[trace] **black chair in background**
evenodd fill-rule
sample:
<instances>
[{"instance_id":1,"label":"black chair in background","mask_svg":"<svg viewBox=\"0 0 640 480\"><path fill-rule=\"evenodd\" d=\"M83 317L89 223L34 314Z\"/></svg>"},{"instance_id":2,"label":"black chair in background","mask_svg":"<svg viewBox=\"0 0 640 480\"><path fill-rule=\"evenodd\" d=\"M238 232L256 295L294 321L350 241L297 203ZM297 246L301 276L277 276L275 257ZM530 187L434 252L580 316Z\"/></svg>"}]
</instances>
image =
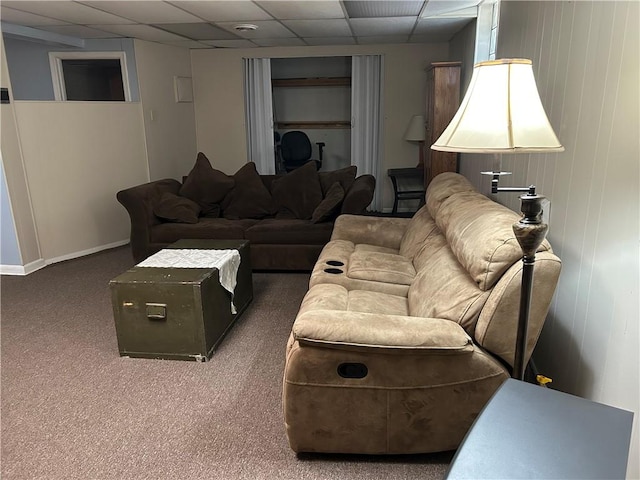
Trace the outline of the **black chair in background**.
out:
<instances>
[{"instance_id":1,"label":"black chair in background","mask_svg":"<svg viewBox=\"0 0 640 480\"><path fill-rule=\"evenodd\" d=\"M303 165L312 159L312 145L307 135L301 131L290 131L282 135L279 146L280 158L285 171L289 172ZM319 159L313 159L316 163L318 171L321 167L323 152L324 142L317 142L319 149Z\"/></svg>"}]
</instances>

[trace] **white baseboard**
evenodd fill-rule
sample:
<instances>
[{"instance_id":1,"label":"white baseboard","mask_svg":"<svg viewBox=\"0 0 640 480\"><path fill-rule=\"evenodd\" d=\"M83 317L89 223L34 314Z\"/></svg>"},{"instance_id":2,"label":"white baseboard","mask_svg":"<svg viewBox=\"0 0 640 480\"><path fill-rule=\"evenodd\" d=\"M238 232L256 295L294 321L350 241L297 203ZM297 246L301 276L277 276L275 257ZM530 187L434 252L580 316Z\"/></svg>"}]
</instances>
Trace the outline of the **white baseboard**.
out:
<instances>
[{"instance_id":1,"label":"white baseboard","mask_svg":"<svg viewBox=\"0 0 640 480\"><path fill-rule=\"evenodd\" d=\"M88 249L81 251L71 253L45 260L47 265L56 263L77 258L99 252L105 250L125 245L129 243L129 239L127 239Z\"/></svg>"},{"instance_id":2,"label":"white baseboard","mask_svg":"<svg viewBox=\"0 0 640 480\"><path fill-rule=\"evenodd\" d=\"M100 252L101 251L125 245L129 243L129 239L127 239L96 247L95 247L81 251L71 253L49 259L39 259L24 266L18 265L0 265L0 275L27 275L36 271L48 265Z\"/></svg>"},{"instance_id":3,"label":"white baseboard","mask_svg":"<svg viewBox=\"0 0 640 480\"><path fill-rule=\"evenodd\" d=\"M0 275L13 275L24 276L34 272L46 266L47 264L44 259L38 259L37 261L31 262L24 266L20 265L0 265Z\"/></svg>"}]
</instances>

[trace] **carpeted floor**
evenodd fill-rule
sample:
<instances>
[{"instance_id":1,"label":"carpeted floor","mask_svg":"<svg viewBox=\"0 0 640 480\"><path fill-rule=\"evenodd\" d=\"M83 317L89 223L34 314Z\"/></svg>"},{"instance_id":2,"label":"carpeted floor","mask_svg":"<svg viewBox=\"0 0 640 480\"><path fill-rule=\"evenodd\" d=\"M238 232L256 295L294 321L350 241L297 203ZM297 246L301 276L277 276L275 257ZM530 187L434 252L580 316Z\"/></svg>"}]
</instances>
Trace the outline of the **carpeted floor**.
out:
<instances>
[{"instance_id":1,"label":"carpeted floor","mask_svg":"<svg viewBox=\"0 0 640 480\"><path fill-rule=\"evenodd\" d=\"M34 479L366 479L435 479L443 476L453 453L391 457L324 455L296 455L288 447L282 419L281 390L285 343L302 297L306 291L309 275L297 273L254 273L254 300L208 363L121 358L118 352L107 281L134 265L128 246L49 266L26 277L1 277L1 419L2 449L1 476L3 480Z\"/></svg>"}]
</instances>

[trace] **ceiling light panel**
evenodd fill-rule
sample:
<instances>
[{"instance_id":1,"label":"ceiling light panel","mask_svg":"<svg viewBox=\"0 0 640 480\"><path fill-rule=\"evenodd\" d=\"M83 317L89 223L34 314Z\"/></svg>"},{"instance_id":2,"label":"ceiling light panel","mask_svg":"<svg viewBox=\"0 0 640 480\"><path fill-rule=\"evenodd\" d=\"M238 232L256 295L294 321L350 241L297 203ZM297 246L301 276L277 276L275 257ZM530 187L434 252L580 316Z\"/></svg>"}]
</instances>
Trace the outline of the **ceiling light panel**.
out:
<instances>
[{"instance_id":1,"label":"ceiling light panel","mask_svg":"<svg viewBox=\"0 0 640 480\"><path fill-rule=\"evenodd\" d=\"M351 19L350 22L355 35L358 36L401 35L409 35L414 27L415 21L415 17L389 17L387 18L361 18Z\"/></svg>"},{"instance_id":2,"label":"ceiling light panel","mask_svg":"<svg viewBox=\"0 0 640 480\"><path fill-rule=\"evenodd\" d=\"M61 26L40 26L39 29L63 35L71 36L86 39L111 38L121 37L120 35L89 27L81 25L63 25Z\"/></svg>"},{"instance_id":3,"label":"ceiling light panel","mask_svg":"<svg viewBox=\"0 0 640 480\"><path fill-rule=\"evenodd\" d=\"M9 7L47 17L63 19L67 22L81 24L132 24L136 22L75 2L50 0L48 1L9 1L3 0L2 4Z\"/></svg>"},{"instance_id":4,"label":"ceiling light panel","mask_svg":"<svg viewBox=\"0 0 640 480\"><path fill-rule=\"evenodd\" d=\"M344 18L344 13L338 0L288 1L267 0L269 1L260 1L256 2L264 9L276 18L282 20L305 19L311 19Z\"/></svg>"},{"instance_id":5,"label":"ceiling light panel","mask_svg":"<svg viewBox=\"0 0 640 480\"><path fill-rule=\"evenodd\" d=\"M266 20L274 20L271 16L261 8L252 2L248 1L241 1L217 0L215 1L175 1L171 3L181 8L210 22L239 21Z\"/></svg>"},{"instance_id":6,"label":"ceiling light panel","mask_svg":"<svg viewBox=\"0 0 640 480\"><path fill-rule=\"evenodd\" d=\"M239 37L233 34L228 31L218 27L213 26L207 23L200 23L196 24L192 23L186 23L182 24L161 24L157 25L158 28L195 40L231 40L236 39Z\"/></svg>"},{"instance_id":7,"label":"ceiling light panel","mask_svg":"<svg viewBox=\"0 0 640 480\"><path fill-rule=\"evenodd\" d=\"M336 37L351 36L351 31L347 22L345 19L324 19L322 20L284 20L282 23L300 37Z\"/></svg>"},{"instance_id":8,"label":"ceiling light panel","mask_svg":"<svg viewBox=\"0 0 640 480\"><path fill-rule=\"evenodd\" d=\"M252 31L236 31L233 27L239 23L237 22L218 22L216 25L235 34L240 37L250 39L256 39L260 38L265 39L282 38L295 37L295 34L280 23L276 21L255 21L254 24L259 28Z\"/></svg>"},{"instance_id":9,"label":"ceiling light panel","mask_svg":"<svg viewBox=\"0 0 640 480\"><path fill-rule=\"evenodd\" d=\"M122 36L136 38L144 40L157 42L174 41L182 41L186 38L146 25L96 25L95 27L109 32L116 33Z\"/></svg>"},{"instance_id":10,"label":"ceiling light panel","mask_svg":"<svg viewBox=\"0 0 640 480\"><path fill-rule=\"evenodd\" d=\"M344 3L348 16L352 19L357 18L396 17L409 16L418 16L425 2L423 1L404 1L400 0L396 1L373 1L345 0Z\"/></svg>"},{"instance_id":11,"label":"ceiling light panel","mask_svg":"<svg viewBox=\"0 0 640 480\"><path fill-rule=\"evenodd\" d=\"M0 7L0 17L2 21L18 25L34 27L48 25L68 25L67 22L26 12L5 7L4 4Z\"/></svg>"},{"instance_id":12,"label":"ceiling light panel","mask_svg":"<svg viewBox=\"0 0 640 480\"><path fill-rule=\"evenodd\" d=\"M140 23L150 24L171 23L193 23L202 22L202 19L164 2L152 0L142 1L140 0L130 1L82 1L84 5L95 7L101 10L133 20Z\"/></svg>"}]
</instances>

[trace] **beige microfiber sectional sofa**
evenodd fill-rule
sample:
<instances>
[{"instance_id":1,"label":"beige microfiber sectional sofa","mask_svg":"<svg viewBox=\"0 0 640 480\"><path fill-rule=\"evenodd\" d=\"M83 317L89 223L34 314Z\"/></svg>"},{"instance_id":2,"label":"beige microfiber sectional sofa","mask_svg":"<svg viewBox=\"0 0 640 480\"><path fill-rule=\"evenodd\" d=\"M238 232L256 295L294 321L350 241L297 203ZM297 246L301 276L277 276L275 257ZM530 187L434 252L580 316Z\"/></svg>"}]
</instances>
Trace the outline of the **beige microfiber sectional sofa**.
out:
<instances>
[{"instance_id":1,"label":"beige microfiber sectional sofa","mask_svg":"<svg viewBox=\"0 0 640 480\"><path fill-rule=\"evenodd\" d=\"M337 219L331 240L324 248L313 270L309 290L301 305L287 346L283 398L286 428L291 448L297 452L392 454L444 451L456 448L486 401L509 375L513 363L519 303L522 253L511 228L519 215L477 192L462 175L446 172L435 178L426 191L426 204L412 219L343 215ZM527 359L531 355L545 320L562 265L546 240L537 252L528 339Z\"/></svg>"}]
</instances>

